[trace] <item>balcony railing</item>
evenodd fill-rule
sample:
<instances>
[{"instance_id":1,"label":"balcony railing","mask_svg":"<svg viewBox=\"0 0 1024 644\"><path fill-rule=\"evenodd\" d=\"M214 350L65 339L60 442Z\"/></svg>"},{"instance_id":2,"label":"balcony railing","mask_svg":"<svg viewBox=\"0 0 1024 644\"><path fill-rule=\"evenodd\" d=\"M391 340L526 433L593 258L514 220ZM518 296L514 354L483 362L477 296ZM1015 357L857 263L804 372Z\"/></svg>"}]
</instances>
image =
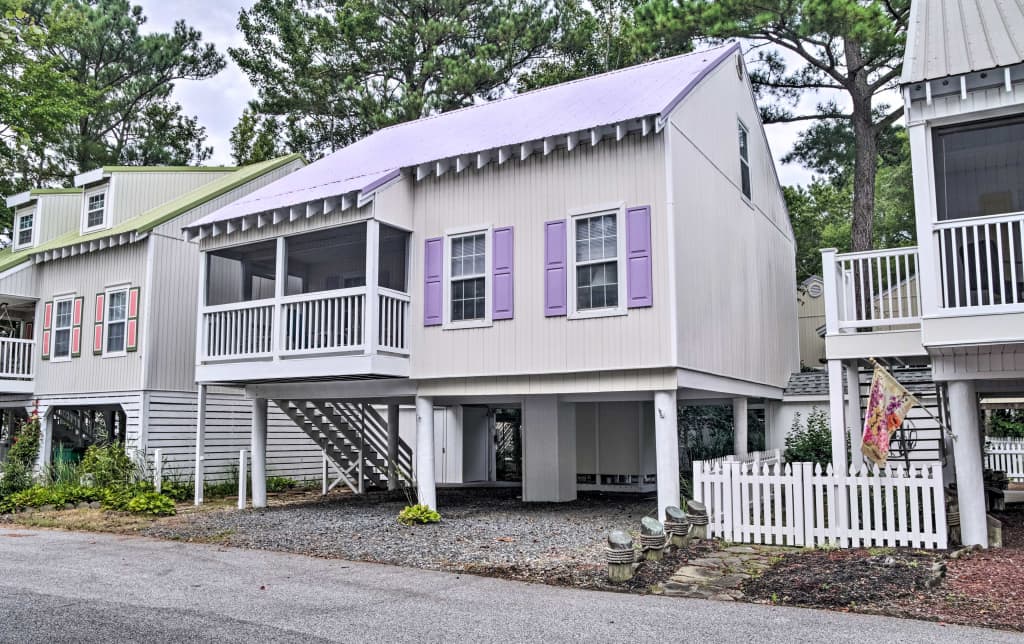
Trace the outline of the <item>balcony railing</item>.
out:
<instances>
[{"instance_id":1,"label":"balcony railing","mask_svg":"<svg viewBox=\"0 0 1024 644\"><path fill-rule=\"evenodd\" d=\"M30 380L34 377L33 360L35 341L26 339L6 338L0 338L0 379L7 380Z\"/></svg>"},{"instance_id":2,"label":"balcony railing","mask_svg":"<svg viewBox=\"0 0 1024 644\"><path fill-rule=\"evenodd\" d=\"M909 248L838 254L834 250L824 251L823 258L826 310L826 322L829 332L889 329L919 324L921 315L920 300L920 287L917 277L919 265L917 248Z\"/></svg>"},{"instance_id":3,"label":"balcony railing","mask_svg":"<svg viewBox=\"0 0 1024 644\"><path fill-rule=\"evenodd\" d=\"M286 358L290 357L381 352L407 355L409 295L383 288L377 290L377 306L371 310L367 305L367 287L358 287L288 296L282 298L204 307L201 317L200 342L200 361L207 362ZM370 337L369 329L377 329L376 338Z\"/></svg>"},{"instance_id":4,"label":"balcony railing","mask_svg":"<svg viewBox=\"0 0 1024 644\"><path fill-rule=\"evenodd\" d=\"M1005 310L1024 307L1024 213L1019 212L1004 215L945 221L934 225L941 278L939 304L944 309L1000 308Z\"/></svg>"}]
</instances>

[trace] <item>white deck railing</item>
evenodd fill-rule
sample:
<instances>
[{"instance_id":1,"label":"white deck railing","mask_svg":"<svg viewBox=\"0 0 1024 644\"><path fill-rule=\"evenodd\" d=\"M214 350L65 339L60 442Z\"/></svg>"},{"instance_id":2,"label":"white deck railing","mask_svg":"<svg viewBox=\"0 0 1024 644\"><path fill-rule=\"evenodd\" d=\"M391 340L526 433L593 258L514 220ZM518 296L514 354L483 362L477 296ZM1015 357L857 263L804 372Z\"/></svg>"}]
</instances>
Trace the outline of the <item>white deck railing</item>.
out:
<instances>
[{"instance_id":1,"label":"white deck railing","mask_svg":"<svg viewBox=\"0 0 1024 644\"><path fill-rule=\"evenodd\" d=\"M943 308L952 309L983 307L1024 308L1024 213L1013 213L1004 215L944 221L935 224L934 228L941 269L941 294L939 300Z\"/></svg>"},{"instance_id":2,"label":"white deck railing","mask_svg":"<svg viewBox=\"0 0 1024 644\"><path fill-rule=\"evenodd\" d=\"M200 360L204 362L258 359L380 351L408 355L409 295L381 288L378 295L379 311L375 314L367 305L367 288L359 287L288 296L279 298L204 307L201 314L200 345ZM376 343L368 331L374 328L378 331Z\"/></svg>"},{"instance_id":3,"label":"white deck railing","mask_svg":"<svg viewBox=\"0 0 1024 644\"><path fill-rule=\"evenodd\" d=\"M836 330L854 330L870 327L889 327L918 324L921 317L919 283L916 277L919 265L917 247L838 254L833 251L823 252L826 311L834 306Z\"/></svg>"},{"instance_id":4,"label":"white deck railing","mask_svg":"<svg viewBox=\"0 0 1024 644\"><path fill-rule=\"evenodd\" d=\"M1002 471L1006 473L1009 480L1015 482L1024 482L1024 439L1014 438L990 438L985 441L985 457L984 462L987 469Z\"/></svg>"},{"instance_id":5,"label":"white deck railing","mask_svg":"<svg viewBox=\"0 0 1024 644\"><path fill-rule=\"evenodd\" d=\"M30 380L34 375L33 364L33 358L35 342L28 339L0 338L0 379Z\"/></svg>"}]
</instances>

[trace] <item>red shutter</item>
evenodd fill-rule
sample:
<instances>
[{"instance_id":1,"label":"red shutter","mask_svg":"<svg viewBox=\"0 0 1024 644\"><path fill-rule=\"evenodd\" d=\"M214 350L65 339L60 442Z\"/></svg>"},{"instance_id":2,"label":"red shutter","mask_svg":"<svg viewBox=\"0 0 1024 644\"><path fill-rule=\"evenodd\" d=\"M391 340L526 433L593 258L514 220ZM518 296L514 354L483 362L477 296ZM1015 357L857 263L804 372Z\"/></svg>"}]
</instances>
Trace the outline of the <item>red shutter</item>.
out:
<instances>
[{"instance_id":1,"label":"red shutter","mask_svg":"<svg viewBox=\"0 0 1024 644\"><path fill-rule=\"evenodd\" d=\"M103 326L105 311L105 293L97 293L95 297L94 341L93 350L93 355L100 355L103 351Z\"/></svg>"},{"instance_id":2,"label":"red shutter","mask_svg":"<svg viewBox=\"0 0 1024 644\"><path fill-rule=\"evenodd\" d=\"M131 287L128 292L128 305L126 329L126 350L132 352L138 350L138 323L140 304L140 287Z\"/></svg>"},{"instance_id":3,"label":"red shutter","mask_svg":"<svg viewBox=\"0 0 1024 644\"><path fill-rule=\"evenodd\" d=\"M73 310L71 336L71 357L76 358L81 356L82 326L84 309L84 297L79 296L73 299Z\"/></svg>"},{"instance_id":4,"label":"red shutter","mask_svg":"<svg viewBox=\"0 0 1024 644\"><path fill-rule=\"evenodd\" d=\"M50 357L51 345L51 331L53 308L53 301L47 301L44 306L42 344L42 359L47 361Z\"/></svg>"}]
</instances>

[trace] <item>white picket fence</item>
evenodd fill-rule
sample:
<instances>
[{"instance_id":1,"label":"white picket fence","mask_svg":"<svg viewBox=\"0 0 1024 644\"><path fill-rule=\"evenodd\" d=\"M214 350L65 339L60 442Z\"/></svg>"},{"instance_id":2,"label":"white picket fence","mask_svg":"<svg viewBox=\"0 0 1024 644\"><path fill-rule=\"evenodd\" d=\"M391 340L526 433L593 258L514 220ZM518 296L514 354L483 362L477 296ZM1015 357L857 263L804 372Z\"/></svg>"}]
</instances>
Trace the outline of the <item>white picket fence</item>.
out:
<instances>
[{"instance_id":1,"label":"white picket fence","mask_svg":"<svg viewBox=\"0 0 1024 644\"><path fill-rule=\"evenodd\" d=\"M1014 482L1024 482L1024 439L1006 438L992 438L986 440L985 449L985 468L1006 472L1008 479Z\"/></svg>"},{"instance_id":2,"label":"white picket fence","mask_svg":"<svg viewBox=\"0 0 1024 644\"><path fill-rule=\"evenodd\" d=\"M728 455L705 461L703 462L715 465L727 462L737 461L742 463L751 464L773 464L782 462L782 449L767 450L751 452L741 457L734 455Z\"/></svg>"},{"instance_id":3,"label":"white picket fence","mask_svg":"<svg viewBox=\"0 0 1024 644\"><path fill-rule=\"evenodd\" d=\"M708 535L735 542L775 545L810 546L829 544L840 547L901 546L944 550L947 546L947 529L941 464L935 463L906 470L901 467L835 474L830 466L823 471L816 463L758 464L730 461L699 461L694 463L694 498L706 504L709 516Z\"/></svg>"}]
</instances>

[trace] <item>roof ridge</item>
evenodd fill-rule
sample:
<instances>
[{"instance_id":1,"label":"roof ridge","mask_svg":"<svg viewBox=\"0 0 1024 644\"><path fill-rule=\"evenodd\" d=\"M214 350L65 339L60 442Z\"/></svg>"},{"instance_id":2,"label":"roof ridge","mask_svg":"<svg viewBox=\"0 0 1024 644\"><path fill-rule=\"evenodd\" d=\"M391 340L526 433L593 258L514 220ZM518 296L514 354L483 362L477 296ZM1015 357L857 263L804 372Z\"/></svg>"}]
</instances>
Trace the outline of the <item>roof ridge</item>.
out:
<instances>
[{"instance_id":1,"label":"roof ridge","mask_svg":"<svg viewBox=\"0 0 1024 644\"><path fill-rule=\"evenodd\" d=\"M415 123L419 123L458 113L476 109L541 93L559 88L586 82L643 68L666 63L688 57L711 52L733 46L736 41L731 40L709 48L644 62L629 66L563 82L518 93L459 108L393 124L375 131L370 136L380 132L399 128Z\"/></svg>"}]
</instances>

